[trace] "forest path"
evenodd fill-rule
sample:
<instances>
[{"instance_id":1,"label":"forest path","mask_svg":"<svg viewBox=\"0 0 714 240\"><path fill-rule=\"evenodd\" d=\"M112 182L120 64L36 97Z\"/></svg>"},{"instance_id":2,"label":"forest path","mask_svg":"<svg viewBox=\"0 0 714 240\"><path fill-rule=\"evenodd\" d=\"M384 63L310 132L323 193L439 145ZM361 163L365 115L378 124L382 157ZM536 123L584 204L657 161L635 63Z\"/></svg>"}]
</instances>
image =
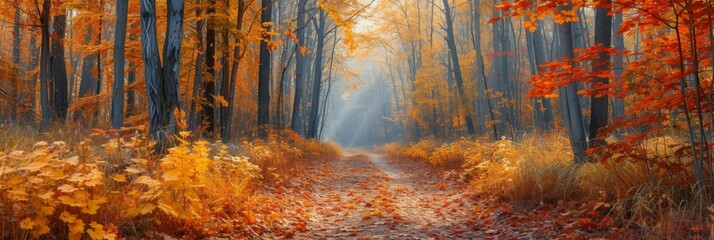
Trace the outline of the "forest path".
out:
<instances>
[{"instance_id":1,"label":"forest path","mask_svg":"<svg viewBox=\"0 0 714 240\"><path fill-rule=\"evenodd\" d=\"M428 165L414 164L402 164L385 160L382 156L374 154L356 154L343 157L336 161L319 165L304 172L309 177L303 182L299 181L287 185L285 190L279 190L300 199L284 205L294 218L291 225L298 231L289 232L287 236L303 239L383 239L476 238L484 236L484 231L479 231L475 225L474 210L479 210L465 192L465 184L454 181L445 181L428 170Z\"/></svg>"},{"instance_id":2,"label":"forest path","mask_svg":"<svg viewBox=\"0 0 714 240\"><path fill-rule=\"evenodd\" d=\"M255 224L248 226L250 234L256 239L492 239L590 239L594 238L621 239L637 238L633 229L591 227L580 222L589 212L578 202L561 202L554 204L521 206L497 200L489 196L474 197L467 188L468 184L449 173L433 169L428 163L387 159L377 154L359 153L342 157L333 161L322 160L304 169L297 169L294 177L284 183L276 184L250 213Z\"/></svg>"},{"instance_id":3,"label":"forest path","mask_svg":"<svg viewBox=\"0 0 714 240\"><path fill-rule=\"evenodd\" d=\"M307 234L311 237L338 238L352 238L367 237L371 239L417 238L421 239L440 236L445 237L474 237L478 236L468 223L470 212L473 208L456 189L441 186L444 190L439 189L440 181L416 169L409 169L389 163L379 155L363 155L341 158L334 166L333 175L316 181L317 188L313 194L315 205L311 210L311 217L307 222L307 227L313 229Z\"/></svg>"}]
</instances>

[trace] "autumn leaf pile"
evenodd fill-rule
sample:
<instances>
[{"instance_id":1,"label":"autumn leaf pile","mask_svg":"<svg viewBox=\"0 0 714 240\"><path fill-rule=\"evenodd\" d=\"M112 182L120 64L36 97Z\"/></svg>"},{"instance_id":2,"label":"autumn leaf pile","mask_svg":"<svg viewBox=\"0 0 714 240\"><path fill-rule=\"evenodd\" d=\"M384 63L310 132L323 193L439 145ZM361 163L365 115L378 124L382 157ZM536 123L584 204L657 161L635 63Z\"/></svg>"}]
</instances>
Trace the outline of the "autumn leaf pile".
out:
<instances>
[{"instance_id":1,"label":"autumn leaf pile","mask_svg":"<svg viewBox=\"0 0 714 240\"><path fill-rule=\"evenodd\" d=\"M165 156L152 155L150 144L140 136L113 131L101 131L73 147L62 141L36 143L31 149L0 152L0 232L11 233L13 239L39 238L45 236L54 236L72 239L114 239L124 236L158 237L163 236L181 236L204 237L234 233L251 221L243 209L243 204L258 195L257 189L269 173L272 177L275 172L290 172L282 169L285 162L307 156L318 157L336 152L316 142L299 139L285 140L276 137L271 141L261 141L230 148L222 144L211 144L205 141L188 142L181 140L179 145L169 149Z\"/></svg>"}]
</instances>

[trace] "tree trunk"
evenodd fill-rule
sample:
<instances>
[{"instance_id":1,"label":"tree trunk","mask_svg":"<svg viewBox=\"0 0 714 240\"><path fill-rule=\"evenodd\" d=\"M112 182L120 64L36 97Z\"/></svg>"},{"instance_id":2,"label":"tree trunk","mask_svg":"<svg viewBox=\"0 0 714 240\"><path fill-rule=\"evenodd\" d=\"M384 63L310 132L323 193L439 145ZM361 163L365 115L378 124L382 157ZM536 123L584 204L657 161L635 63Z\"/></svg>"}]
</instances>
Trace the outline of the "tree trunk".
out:
<instances>
[{"instance_id":1,"label":"tree trunk","mask_svg":"<svg viewBox=\"0 0 714 240\"><path fill-rule=\"evenodd\" d=\"M78 99L85 97L94 95L97 91L98 85L98 78L94 74L94 70L97 65L98 58L98 54L94 53L84 57L82 61L82 68L80 78L79 94ZM90 44L93 35L91 27L87 27L87 32L85 36L85 43ZM86 122L85 115L79 110L74 112L74 118L76 122L79 119ZM97 45L99 44L99 40L97 40Z\"/></svg>"},{"instance_id":2,"label":"tree trunk","mask_svg":"<svg viewBox=\"0 0 714 240\"><path fill-rule=\"evenodd\" d=\"M622 54L625 49L624 40L623 34L618 34L618 32L622 23L623 19L622 13L616 13L613 18L612 28L613 36L613 45L616 51L616 53L613 58L613 73L618 81L622 80L623 68L623 58ZM613 103L613 117L624 117L625 111L625 104L624 99L619 97L615 97Z\"/></svg>"},{"instance_id":3,"label":"tree trunk","mask_svg":"<svg viewBox=\"0 0 714 240\"><path fill-rule=\"evenodd\" d=\"M67 73L64 54L64 39L66 24L66 15L62 14L54 17L53 34L57 38L52 41L52 51L50 56L52 63L52 78L54 89L53 88L54 100L53 104L54 110L54 115L60 120L66 120L68 107L68 94Z\"/></svg>"},{"instance_id":4,"label":"tree trunk","mask_svg":"<svg viewBox=\"0 0 714 240\"><path fill-rule=\"evenodd\" d=\"M270 41L270 36L266 33L263 34L263 39L260 44L259 76L258 89L258 119L257 124L259 128L266 128L270 121L270 79L271 65L270 50L268 47L268 41ZM272 0L262 0L261 8L262 6L261 21L262 23L271 22L272 14Z\"/></svg>"},{"instance_id":5,"label":"tree trunk","mask_svg":"<svg viewBox=\"0 0 714 240\"><path fill-rule=\"evenodd\" d=\"M127 81L129 86L132 86L128 89L127 93L127 97L126 101L127 107L126 115L128 116L132 116L136 114L137 109L136 108L136 92L134 89L134 85L136 81L136 72L134 68L134 64L133 62L129 62L129 68L130 70L127 76Z\"/></svg>"},{"instance_id":6,"label":"tree trunk","mask_svg":"<svg viewBox=\"0 0 714 240\"><path fill-rule=\"evenodd\" d=\"M578 82L573 83L569 84L563 88L560 95L561 101L564 105L562 108L567 127L569 137L574 155L574 163L585 163L585 153L587 145L579 96L578 95ZM574 55L572 27L571 21L558 25L558 28L560 40L561 56L565 58L572 59ZM564 11L572 11L572 4L567 4L569 5L559 7L559 10Z\"/></svg>"},{"instance_id":7,"label":"tree trunk","mask_svg":"<svg viewBox=\"0 0 714 240\"><path fill-rule=\"evenodd\" d=\"M548 131L553 129L553 121L552 104L550 99L542 97L534 99L534 101L535 125L540 130ZM538 24L534 32L530 33L532 41L530 48L533 56L532 70L532 75L536 75L539 71L544 70L539 66L546 61L545 56L545 45L543 39L543 32L542 25Z\"/></svg>"},{"instance_id":8,"label":"tree trunk","mask_svg":"<svg viewBox=\"0 0 714 240\"><path fill-rule=\"evenodd\" d=\"M482 119L481 123L483 129L485 130L487 126L486 115L486 111L488 111L491 121L495 121L495 118L490 98L486 93L488 90L486 73L481 44L480 10L479 7L480 0L474 3L474 13L473 17L474 31L474 40L473 44L476 52L476 68L479 73L476 73L477 79L477 87L479 108L478 110ZM494 140L498 139L498 132L495 124L492 124L493 138Z\"/></svg>"},{"instance_id":9,"label":"tree trunk","mask_svg":"<svg viewBox=\"0 0 714 240\"><path fill-rule=\"evenodd\" d=\"M40 18L41 22L41 42L40 65L40 94L41 116L41 125L39 131L44 132L50 124L50 113L51 109L49 103L48 79L49 69L49 54L50 49L49 45L50 43L49 22L51 6L51 0L45 0L43 3L43 10Z\"/></svg>"},{"instance_id":10,"label":"tree trunk","mask_svg":"<svg viewBox=\"0 0 714 240\"><path fill-rule=\"evenodd\" d=\"M158 153L163 152L167 143L167 136L164 135L166 130L161 118L163 107L162 108L164 94L162 84L163 80L158 48L156 28L156 5L155 0L141 0L140 23L141 21L141 33L142 55L144 63L144 68L146 87L146 92L148 100L149 124L149 138L156 142L155 151Z\"/></svg>"},{"instance_id":11,"label":"tree trunk","mask_svg":"<svg viewBox=\"0 0 714 240\"><path fill-rule=\"evenodd\" d=\"M196 58L194 76L194 81L192 95L192 100L189 114L188 118L189 126L189 131L194 131L201 120L200 117L196 117L199 106L198 96L200 88L202 83L203 63L206 57L206 53L204 50L204 36L203 31L205 24L205 19L200 19L202 17L201 8L196 8L196 17L199 18L196 22L197 47L198 53ZM202 3L199 0L198 3Z\"/></svg>"},{"instance_id":12,"label":"tree trunk","mask_svg":"<svg viewBox=\"0 0 714 240\"><path fill-rule=\"evenodd\" d=\"M295 92L293 104L293 108L291 122L291 129L294 131L299 133L300 128L299 125L301 124L299 120L302 97L304 90L304 70L305 56L303 53L302 49L306 47L306 38L307 24L305 11L307 0L298 0L297 31L298 51L296 52L295 75Z\"/></svg>"},{"instance_id":13,"label":"tree trunk","mask_svg":"<svg viewBox=\"0 0 714 240\"><path fill-rule=\"evenodd\" d=\"M114 58L114 78L111 115L112 127L116 129L120 128L123 124L124 96L124 71L125 59L124 54L127 23L128 0L116 0L116 16L117 16L115 29Z\"/></svg>"},{"instance_id":14,"label":"tree trunk","mask_svg":"<svg viewBox=\"0 0 714 240\"><path fill-rule=\"evenodd\" d=\"M203 88L203 97L207 103L203 105L202 112L202 117L200 121L206 120L208 125L206 131L208 132L206 136L213 136L215 129L215 100L212 96L216 94L215 85L216 76L215 63L216 26L215 20L213 20L215 12L215 8L216 0L210 0L207 14L209 17L206 36L206 52L205 61L206 71L209 75L207 79L203 80L204 85Z\"/></svg>"},{"instance_id":15,"label":"tree trunk","mask_svg":"<svg viewBox=\"0 0 714 240\"><path fill-rule=\"evenodd\" d=\"M227 102L231 91L230 86L232 85L231 80L229 74L230 66L228 62L230 53L229 42L230 38L228 28L224 28L222 35L221 74L221 96ZM228 139L222 136L226 133L226 129L230 127L231 123L225 121L228 113L228 105L224 106L221 105L220 117L217 124L219 127L222 139L227 143ZM224 2L225 12L223 13L228 14L227 9L229 5L229 1L227 0Z\"/></svg>"},{"instance_id":16,"label":"tree trunk","mask_svg":"<svg viewBox=\"0 0 714 240\"><path fill-rule=\"evenodd\" d=\"M322 79L322 65L324 45L326 18L325 12L321 9L318 9L319 13L319 25L316 30L317 38L317 48L315 54L315 58L313 70L314 70L312 89L312 96L310 112L308 119L308 128L307 137L313 139L317 138L318 116L320 105L320 98Z\"/></svg>"},{"instance_id":17,"label":"tree trunk","mask_svg":"<svg viewBox=\"0 0 714 240\"><path fill-rule=\"evenodd\" d=\"M460 102L459 106L464 116L468 134L473 136L475 133L475 129L473 123L472 116L467 97L465 94L463 79L462 75L459 61L458 56L458 50L455 41L454 28L451 16L451 8L449 4L448 0L443 0L444 7L445 11L446 25L447 36L446 38L449 49L452 62L453 66L453 72L457 85L458 90L460 97Z\"/></svg>"},{"instance_id":18,"label":"tree trunk","mask_svg":"<svg viewBox=\"0 0 714 240\"><path fill-rule=\"evenodd\" d=\"M28 76L28 96L30 99L30 104L32 111L28 111L25 117L28 123L33 122L35 117L32 113L36 111L37 105L36 99L37 95L36 90L36 86L38 78L38 74L34 70L38 67L39 63L40 54L40 50L37 46L36 32L36 28L33 28L30 41L30 57L29 55L30 60L28 69L32 71Z\"/></svg>"},{"instance_id":19,"label":"tree trunk","mask_svg":"<svg viewBox=\"0 0 714 240\"><path fill-rule=\"evenodd\" d=\"M169 128L168 130L177 128L176 121L174 117L174 110L180 110L179 95L180 62L181 58L181 46L183 34L184 8L184 0L169 0L167 3L168 7L167 14L167 29L163 52L163 56L164 64L162 68L164 77L161 86L163 89L163 102L161 114L161 118L164 125Z\"/></svg>"},{"instance_id":20,"label":"tree trunk","mask_svg":"<svg viewBox=\"0 0 714 240\"><path fill-rule=\"evenodd\" d=\"M609 111L608 107L610 98L606 95L602 96L593 95L591 98L591 110L589 130L590 142L590 147L601 147L605 145L605 136L601 136L601 130L608 125ZM595 45L602 44L603 48L611 48L612 17L608 16L609 8L598 6L595 11ZM593 66L593 71L607 71L610 61L610 55L603 51L600 51L598 61L600 64ZM609 77L596 77L593 81L593 87L597 87L601 85L605 85L609 83ZM606 0L604 5L609 6L612 1Z\"/></svg>"},{"instance_id":21,"label":"tree trunk","mask_svg":"<svg viewBox=\"0 0 714 240\"><path fill-rule=\"evenodd\" d=\"M21 35L20 29L21 19L21 13L18 4L15 8L14 18L13 33L13 45L12 56L13 62L16 66L16 73L20 77L22 73L20 71L22 64L20 57ZM16 81L17 78L12 78L13 80L12 84L13 90L12 89L13 98L18 99L19 95L19 82ZM17 104L13 104L12 109L11 116L12 120L17 120Z\"/></svg>"},{"instance_id":22,"label":"tree trunk","mask_svg":"<svg viewBox=\"0 0 714 240\"><path fill-rule=\"evenodd\" d=\"M238 36L235 41L234 53L233 60L230 77L231 84L230 85L230 90L227 101L228 101L228 105L223 121L225 125L222 134L223 142L227 142L231 139L232 131L232 117L235 106L235 90L237 83L237 79L239 64L242 57L241 49L240 44L241 40ZM242 31L242 24L245 14L246 9L244 0L238 0L238 7L237 24L236 28L238 31Z\"/></svg>"}]
</instances>

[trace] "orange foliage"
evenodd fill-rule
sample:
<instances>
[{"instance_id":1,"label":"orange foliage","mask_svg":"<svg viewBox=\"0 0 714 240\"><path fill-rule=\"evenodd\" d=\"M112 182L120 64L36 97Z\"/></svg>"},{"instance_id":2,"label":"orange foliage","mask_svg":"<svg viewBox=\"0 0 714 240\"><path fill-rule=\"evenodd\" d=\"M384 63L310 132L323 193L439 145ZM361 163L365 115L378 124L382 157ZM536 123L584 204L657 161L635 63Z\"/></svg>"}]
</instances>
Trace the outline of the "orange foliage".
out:
<instances>
[{"instance_id":1,"label":"orange foliage","mask_svg":"<svg viewBox=\"0 0 714 240\"><path fill-rule=\"evenodd\" d=\"M260 142L247 143L241 147L246 157L229 153L229 147L222 144L210 144L204 141L189 143L182 140L180 145L170 149L168 154L160 158L151 154L151 148L144 139L125 129L121 131L105 131L97 130L94 137L87 138L75 146L69 146L64 142L38 142L29 151L0 152L0 224L16 237L29 236L36 238L48 235L61 236L71 239L80 239L86 236L92 239L114 239L130 232L140 237L158 233L199 237L214 236L229 224L231 228L251 223L250 218L237 217L247 210L240 204L256 196L255 187L264 178L273 178L275 172L288 173L286 161L296 161L309 156L316 158L334 156L339 154L337 149L311 141L306 141L295 137L290 142L286 141L266 143ZM311 152L303 155L302 151Z\"/></svg>"}]
</instances>

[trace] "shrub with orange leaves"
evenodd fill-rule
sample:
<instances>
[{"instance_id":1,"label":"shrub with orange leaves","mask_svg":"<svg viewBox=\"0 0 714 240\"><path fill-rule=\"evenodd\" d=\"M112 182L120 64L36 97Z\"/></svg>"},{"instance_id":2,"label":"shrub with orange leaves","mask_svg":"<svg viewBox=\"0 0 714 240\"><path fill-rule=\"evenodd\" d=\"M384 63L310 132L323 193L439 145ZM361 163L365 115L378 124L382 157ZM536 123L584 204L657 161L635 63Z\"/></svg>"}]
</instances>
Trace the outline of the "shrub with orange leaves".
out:
<instances>
[{"instance_id":1,"label":"shrub with orange leaves","mask_svg":"<svg viewBox=\"0 0 714 240\"><path fill-rule=\"evenodd\" d=\"M341 149L337 145L327 142L320 142L302 138L294 132L286 130L287 131L269 131L268 136L265 140L261 139L250 141L243 141L242 150L250 157L251 161L260 167L263 179L268 182L279 182L289 175L298 166L313 161L324 159L333 159L341 154Z\"/></svg>"},{"instance_id":2,"label":"shrub with orange leaves","mask_svg":"<svg viewBox=\"0 0 714 240\"><path fill-rule=\"evenodd\" d=\"M72 145L62 142L38 142L28 150L0 150L0 233L0 238L23 239L51 236L72 239L115 239L123 236L154 237L163 235L176 236L207 237L248 223L235 218L244 212L243 204L256 196L256 188L266 176L277 177L278 172L286 173L297 165L314 159L339 156L339 148L329 144L306 140L291 134L245 143L232 152L225 144L201 141L189 142L179 138L178 145L170 148L165 156L153 156L151 144L134 129L96 130L94 135ZM5 149L14 147L8 144Z\"/></svg>"},{"instance_id":3,"label":"shrub with orange leaves","mask_svg":"<svg viewBox=\"0 0 714 240\"><path fill-rule=\"evenodd\" d=\"M38 238L52 232L51 227L67 229L60 231L54 229L57 233L62 232L66 233L66 237L72 239L79 239L86 233L91 239L115 239L117 232L117 228L110 225L105 226L97 222L104 222L96 214L103 211L108 205L109 200L118 194L107 190L105 184L112 179L106 179L103 170L108 168L106 162L102 163L93 161L89 162L76 156L67 157L67 144L59 141L54 143L38 142L32 151L15 151L8 153L0 153L0 223L5 229L1 232L10 232L14 234L13 238L24 239L29 237Z\"/></svg>"}]
</instances>

